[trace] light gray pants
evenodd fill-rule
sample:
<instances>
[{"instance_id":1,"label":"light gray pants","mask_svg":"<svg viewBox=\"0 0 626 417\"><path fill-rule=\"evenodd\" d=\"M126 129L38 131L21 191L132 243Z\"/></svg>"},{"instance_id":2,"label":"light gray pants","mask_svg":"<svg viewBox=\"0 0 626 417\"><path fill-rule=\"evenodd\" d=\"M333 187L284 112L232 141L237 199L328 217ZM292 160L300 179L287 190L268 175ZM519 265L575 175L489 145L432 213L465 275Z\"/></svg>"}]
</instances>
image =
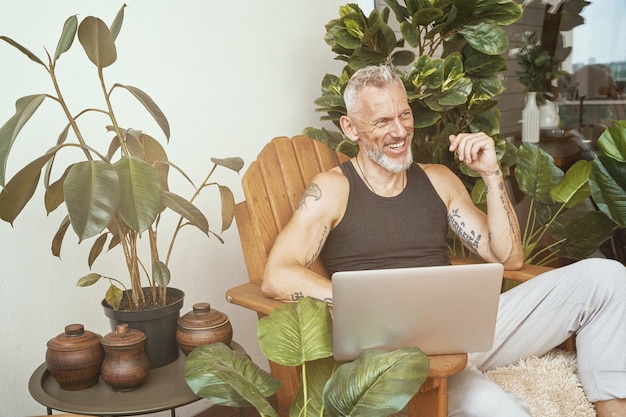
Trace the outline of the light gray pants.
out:
<instances>
[{"instance_id":1,"label":"light gray pants","mask_svg":"<svg viewBox=\"0 0 626 417\"><path fill-rule=\"evenodd\" d=\"M604 259L589 259L549 271L501 295L494 344L491 351L469 354L469 367L449 380L449 416L460 417L501 417L531 416L526 403L501 388L481 372L487 370L516 363L521 358L543 355L566 340L570 335L575 334L579 375L587 398L592 402L626 397L626 270L620 262Z\"/></svg>"}]
</instances>

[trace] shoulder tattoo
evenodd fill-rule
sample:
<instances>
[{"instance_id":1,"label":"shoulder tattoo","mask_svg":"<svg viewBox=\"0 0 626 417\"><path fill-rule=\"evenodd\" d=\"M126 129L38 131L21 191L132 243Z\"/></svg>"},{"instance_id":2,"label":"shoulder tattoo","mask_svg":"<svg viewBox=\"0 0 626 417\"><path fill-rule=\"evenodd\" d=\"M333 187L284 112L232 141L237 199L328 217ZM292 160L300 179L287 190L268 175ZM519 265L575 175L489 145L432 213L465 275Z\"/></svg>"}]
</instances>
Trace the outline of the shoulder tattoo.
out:
<instances>
[{"instance_id":1,"label":"shoulder tattoo","mask_svg":"<svg viewBox=\"0 0 626 417\"><path fill-rule=\"evenodd\" d=\"M313 201L317 201L321 198L322 194L320 187L315 183L311 183L305 190L296 208L296 209L300 209L301 207L306 206L307 203L311 198Z\"/></svg>"}]
</instances>

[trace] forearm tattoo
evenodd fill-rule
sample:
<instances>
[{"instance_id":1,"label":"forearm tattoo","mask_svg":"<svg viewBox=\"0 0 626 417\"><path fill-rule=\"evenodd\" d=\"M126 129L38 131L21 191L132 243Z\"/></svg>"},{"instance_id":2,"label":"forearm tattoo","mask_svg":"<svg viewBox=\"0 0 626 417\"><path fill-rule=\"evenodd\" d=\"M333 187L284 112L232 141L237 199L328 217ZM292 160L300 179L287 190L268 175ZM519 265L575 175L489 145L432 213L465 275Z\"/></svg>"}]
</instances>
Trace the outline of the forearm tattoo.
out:
<instances>
[{"instance_id":1,"label":"forearm tattoo","mask_svg":"<svg viewBox=\"0 0 626 417\"><path fill-rule=\"evenodd\" d=\"M304 298L302 291L300 291L293 293L291 296L291 300L293 301L297 301L302 298Z\"/></svg>"},{"instance_id":2,"label":"forearm tattoo","mask_svg":"<svg viewBox=\"0 0 626 417\"><path fill-rule=\"evenodd\" d=\"M465 223L462 219L459 213L459 209L452 209L451 213L448 217L448 221L452 229L459 237L461 239L466 242L468 246L472 248L474 251L478 251L478 249L482 236L481 234L477 234L474 230L466 231L465 228Z\"/></svg>"},{"instance_id":3,"label":"forearm tattoo","mask_svg":"<svg viewBox=\"0 0 626 417\"><path fill-rule=\"evenodd\" d=\"M311 183L305 190L296 208L296 209L300 209L301 207L306 206L306 204L309 199L313 199L313 201L318 201L322 195L321 190L317 184Z\"/></svg>"}]
</instances>

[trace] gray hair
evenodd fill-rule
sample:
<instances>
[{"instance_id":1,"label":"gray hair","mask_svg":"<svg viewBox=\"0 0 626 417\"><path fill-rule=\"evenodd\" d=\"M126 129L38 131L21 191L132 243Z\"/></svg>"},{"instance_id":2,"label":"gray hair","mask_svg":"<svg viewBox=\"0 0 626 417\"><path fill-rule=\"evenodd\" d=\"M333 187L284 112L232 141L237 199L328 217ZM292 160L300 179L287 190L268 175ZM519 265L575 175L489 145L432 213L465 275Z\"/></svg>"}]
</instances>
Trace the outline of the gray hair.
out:
<instances>
[{"instance_id":1,"label":"gray hair","mask_svg":"<svg viewBox=\"0 0 626 417\"><path fill-rule=\"evenodd\" d=\"M344 102L348 111L352 110L356 106L357 96L367 85L371 85L380 88L390 85L397 82L402 83L402 81L390 65L377 65L362 68L355 72L348 82L343 94Z\"/></svg>"}]
</instances>

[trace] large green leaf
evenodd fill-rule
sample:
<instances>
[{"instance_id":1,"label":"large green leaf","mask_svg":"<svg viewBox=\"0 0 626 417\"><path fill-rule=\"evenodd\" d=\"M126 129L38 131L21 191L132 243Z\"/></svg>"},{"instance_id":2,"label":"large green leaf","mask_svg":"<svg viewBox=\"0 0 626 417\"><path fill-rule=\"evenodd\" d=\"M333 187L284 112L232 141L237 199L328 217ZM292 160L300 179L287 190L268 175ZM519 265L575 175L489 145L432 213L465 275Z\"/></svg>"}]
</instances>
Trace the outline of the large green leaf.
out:
<instances>
[{"instance_id":1,"label":"large green leaf","mask_svg":"<svg viewBox=\"0 0 626 417\"><path fill-rule=\"evenodd\" d=\"M203 232L203 233L208 234L209 230L209 226L208 221L203 213L194 205L184 198L170 192L163 191L161 196L162 198L162 202L169 208L177 213L184 218L191 224L195 226Z\"/></svg>"},{"instance_id":2,"label":"large green leaf","mask_svg":"<svg viewBox=\"0 0 626 417\"><path fill-rule=\"evenodd\" d=\"M64 197L72 226L80 241L97 235L106 227L115 215L119 206L121 194L118 176L113 168L109 163L102 161L84 161L76 164L69 170L63 187Z\"/></svg>"},{"instance_id":3,"label":"large green leaf","mask_svg":"<svg viewBox=\"0 0 626 417\"><path fill-rule=\"evenodd\" d=\"M278 416L269 403L266 398L275 394L281 384L254 363L247 354L235 351L222 343L200 345L188 355L185 364L185 379L190 388L196 395L208 399L214 403L234 407L245 407L253 405L265 416Z\"/></svg>"},{"instance_id":4,"label":"large green leaf","mask_svg":"<svg viewBox=\"0 0 626 417\"><path fill-rule=\"evenodd\" d=\"M151 165L140 159L130 156L124 156L112 166L119 177L120 191L120 196L119 211L120 215L129 228L138 233L145 231L154 221L161 208L161 195L160 180L156 170Z\"/></svg>"},{"instance_id":5,"label":"large green leaf","mask_svg":"<svg viewBox=\"0 0 626 417\"><path fill-rule=\"evenodd\" d=\"M614 127L608 127L601 135L598 140L597 145L603 155L621 162L626 162L626 128Z\"/></svg>"},{"instance_id":6,"label":"large green leaf","mask_svg":"<svg viewBox=\"0 0 626 417\"><path fill-rule=\"evenodd\" d=\"M63 53L70 49L76 35L78 24L78 19L75 15L68 18L64 24L63 30L60 38L58 42L54 57L55 62Z\"/></svg>"},{"instance_id":7,"label":"large green leaf","mask_svg":"<svg viewBox=\"0 0 626 417\"><path fill-rule=\"evenodd\" d=\"M0 186L4 186L6 178L6 169L9 153L16 138L22 128L42 103L46 96L45 94L40 94L22 97L16 101L16 112L0 129Z\"/></svg>"},{"instance_id":8,"label":"large green leaf","mask_svg":"<svg viewBox=\"0 0 626 417\"><path fill-rule=\"evenodd\" d=\"M300 417L306 401L306 416L321 416L324 410L323 397L323 392L325 385L338 366L338 362L332 357L329 357L310 362L305 362L302 366L302 376L305 380L301 384L295 399L290 408L290 417ZM306 400L304 390L306 386Z\"/></svg>"},{"instance_id":9,"label":"large green leaf","mask_svg":"<svg viewBox=\"0 0 626 417\"><path fill-rule=\"evenodd\" d=\"M572 259L579 260L590 257L600 246L604 242L612 236L617 227L615 223L605 215L592 207L583 215L579 217L579 206L559 216L550 228L550 235L558 241L564 239L562 243L558 245L559 255Z\"/></svg>"},{"instance_id":10,"label":"large green leaf","mask_svg":"<svg viewBox=\"0 0 626 417\"><path fill-rule=\"evenodd\" d=\"M482 21L484 22L469 23L463 26L459 31L473 48L488 55L499 55L507 51L509 47L508 37L502 28L496 24L489 21Z\"/></svg>"},{"instance_id":11,"label":"large green leaf","mask_svg":"<svg viewBox=\"0 0 626 417\"><path fill-rule=\"evenodd\" d=\"M153 117L159 126L162 130L168 141L170 137L170 130L169 123L167 119L159 107L152 99L150 96L138 88L131 86L117 83L113 86L123 88L130 92L134 97L138 99L140 103L144 106Z\"/></svg>"},{"instance_id":12,"label":"large green leaf","mask_svg":"<svg viewBox=\"0 0 626 417\"><path fill-rule=\"evenodd\" d=\"M547 204L551 203L550 190L564 176L563 171L556 166L552 157L540 148L538 146L527 143L523 143L519 148L516 156L515 177L519 187L522 192L540 202Z\"/></svg>"},{"instance_id":13,"label":"large green leaf","mask_svg":"<svg viewBox=\"0 0 626 417\"><path fill-rule=\"evenodd\" d=\"M592 167L593 161L579 160L568 169L561 181L554 186L550 191L551 198L556 202L566 204L567 209L573 207L585 200L590 196L589 183L589 179Z\"/></svg>"},{"instance_id":14,"label":"large green leaf","mask_svg":"<svg viewBox=\"0 0 626 417\"><path fill-rule=\"evenodd\" d=\"M32 197L36 189L41 173L43 166L54 156L54 152L49 152L31 162L19 171L6 185L0 193L0 218L12 224L15 219L20 213L28 202Z\"/></svg>"},{"instance_id":15,"label":"large green leaf","mask_svg":"<svg viewBox=\"0 0 626 417\"><path fill-rule=\"evenodd\" d=\"M592 196L599 209L607 216L622 227L626 227L626 162L621 162L605 156L601 156L594 159L590 180L590 187Z\"/></svg>"},{"instance_id":16,"label":"large green leaf","mask_svg":"<svg viewBox=\"0 0 626 417\"><path fill-rule=\"evenodd\" d=\"M332 339L330 319L330 314L326 303L307 297L301 299L296 303L289 303L275 309L267 316L259 320L258 331L259 346L268 359L279 364L287 366L298 366L305 362L332 356Z\"/></svg>"},{"instance_id":17,"label":"large green leaf","mask_svg":"<svg viewBox=\"0 0 626 417\"><path fill-rule=\"evenodd\" d=\"M323 393L325 407L330 415L358 417L362 416L375 417L383 417L400 411L418 391L428 374L429 364L428 358L422 351L415 347L409 347L390 352L385 350L375 349L364 351L355 362L341 365L328 382Z\"/></svg>"},{"instance_id":18,"label":"large green leaf","mask_svg":"<svg viewBox=\"0 0 626 417\"><path fill-rule=\"evenodd\" d=\"M92 16L88 16L80 24L78 30L78 37L81 44L91 62L101 69L109 66L115 62L117 58L117 54L113 36L107 25L101 20Z\"/></svg>"}]
</instances>

